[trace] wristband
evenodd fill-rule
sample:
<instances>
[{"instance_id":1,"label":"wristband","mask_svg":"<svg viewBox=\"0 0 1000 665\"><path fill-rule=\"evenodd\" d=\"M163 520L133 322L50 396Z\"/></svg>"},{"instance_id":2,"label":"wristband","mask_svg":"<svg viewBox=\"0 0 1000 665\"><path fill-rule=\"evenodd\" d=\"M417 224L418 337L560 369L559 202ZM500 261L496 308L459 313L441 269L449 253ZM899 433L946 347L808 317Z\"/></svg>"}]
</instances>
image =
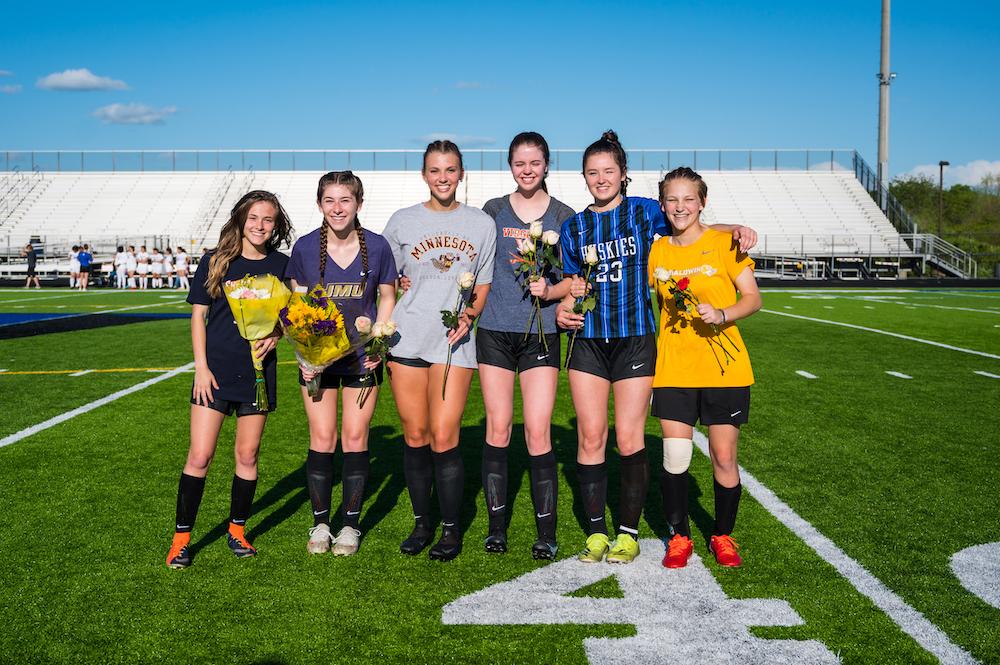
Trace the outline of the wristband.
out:
<instances>
[{"instance_id":1,"label":"wristband","mask_svg":"<svg viewBox=\"0 0 1000 665\"><path fill-rule=\"evenodd\" d=\"M724 309L721 309L720 311L722 315L722 323L724 324L726 321L726 315Z\"/></svg>"}]
</instances>

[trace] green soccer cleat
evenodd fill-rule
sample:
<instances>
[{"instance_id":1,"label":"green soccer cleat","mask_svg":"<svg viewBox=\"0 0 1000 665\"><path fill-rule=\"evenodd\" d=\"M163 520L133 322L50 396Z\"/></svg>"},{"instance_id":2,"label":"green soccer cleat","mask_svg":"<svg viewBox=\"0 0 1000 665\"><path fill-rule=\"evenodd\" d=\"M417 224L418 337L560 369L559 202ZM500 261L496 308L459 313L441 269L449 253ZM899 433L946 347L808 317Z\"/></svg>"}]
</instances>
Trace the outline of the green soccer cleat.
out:
<instances>
[{"instance_id":1,"label":"green soccer cleat","mask_svg":"<svg viewBox=\"0 0 1000 665\"><path fill-rule=\"evenodd\" d=\"M631 563L640 553L640 548L638 543L633 536L627 533L620 533L617 538L606 559L608 563Z\"/></svg>"},{"instance_id":2,"label":"green soccer cleat","mask_svg":"<svg viewBox=\"0 0 1000 665\"><path fill-rule=\"evenodd\" d=\"M589 536L587 540L585 550L579 554L579 561L587 563L595 563L600 562L609 549L610 543L607 535L602 533L594 533Z\"/></svg>"}]
</instances>

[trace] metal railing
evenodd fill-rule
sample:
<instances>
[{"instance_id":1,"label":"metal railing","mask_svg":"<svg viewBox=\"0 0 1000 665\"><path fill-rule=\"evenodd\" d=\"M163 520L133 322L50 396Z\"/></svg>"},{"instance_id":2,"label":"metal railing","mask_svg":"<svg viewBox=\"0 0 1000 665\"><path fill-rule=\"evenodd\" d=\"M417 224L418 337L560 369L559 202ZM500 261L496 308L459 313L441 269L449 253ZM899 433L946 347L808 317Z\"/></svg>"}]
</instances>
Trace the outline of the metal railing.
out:
<instances>
[{"instance_id":1,"label":"metal railing","mask_svg":"<svg viewBox=\"0 0 1000 665\"><path fill-rule=\"evenodd\" d=\"M423 149L415 150L260 150L72 151L0 151L0 171L40 169L53 172L138 172L266 171L325 171L350 169L358 171L416 171L422 168ZM669 170L682 166L705 170L740 171L849 171L856 169L856 152L852 150L724 150L714 149L660 150L627 150L630 168L637 170ZM507 150L489 149L463 151L465 168L472 170L507 170ZM582 150L553 150L549 167L554 170L582 171Z\"/></svg>"}]
</instances>

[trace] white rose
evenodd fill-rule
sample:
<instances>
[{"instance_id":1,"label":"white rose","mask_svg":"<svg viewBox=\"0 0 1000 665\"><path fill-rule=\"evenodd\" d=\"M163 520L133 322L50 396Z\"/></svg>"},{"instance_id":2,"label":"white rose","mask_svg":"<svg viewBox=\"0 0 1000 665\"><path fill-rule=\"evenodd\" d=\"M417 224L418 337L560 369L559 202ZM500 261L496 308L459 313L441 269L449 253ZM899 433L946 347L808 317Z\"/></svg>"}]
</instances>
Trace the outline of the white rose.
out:
<instances>
[{"instance_id":1,"label":"white rose","mask_svg":"<svg viewBox=\"0 0 1000 665\"><path fill-rule=\"evenodd\" d=\"M383 337L390 337L396 332L397 326L396 322L390 319L383 323Z\"/></svg>"},{"instance_id":2,"label":"white rose","mask_svg":"<svg viewBox=\"0 0 1000 665\"><path fill-rule=\"evenodd\" d=\"M295 287L294 292L298 294L305 294L309 291L307 286L301 286L301 285Z\"/></svg>"},{"instance_id":3,"label":"white rose","mask_svg":"<svg viewBox=\"0 0 1000 665\"><path fill-rule=\"evenodd\" d=\"M358 316L355 321L355 327L360 334L364 335L372 332L372 323L371 319L365 316Z\"/></svg>"},{"instance_id":4,"label":"white rose","mask_svg":"<svg viewBox=\"0 0 1000 665\"><path fill-rule=\"evenodd\" d=\"M529 230L529 234L531 238L538 238L542 237L543 233L543 223L541 220L537 220L530 223Z\"/></svg>"},{"instance_id":5,"label":"white rose","mask_svg":"<svg viewBox=\"0 0 1000 665\"><path fill-rule=\"evenodd\" d=\"M522 243L521 249L521 253L524 254L534 252L536 248L534 240L531 238L526 238Z\"/></svg>"},{"instance_id":6,"label":"white rose","mask_svg":"<svg viewBox=\"0 0 1000 665\"><path fill-rule=\"evenodd\" d=\"M545 243L551 246L558 245L560 237L558 233L554 231L547 231L543 237Z\"/></svg>"},{"instance_id":7,"label":"white rose","mask_svg":"<svg viewBox=\"0 0 1000 665\"><path fill-rule=\"evenodd\" d=\"M653 275L655 279L661 282L665 283L670 281L670 275L668 271L662 267L657 267L654 271Z\"/></svg>"},{"instance_id":8,"label":"white rose","mask_svg":"<svg viewBox=\"0 0 1000 665\"><path fill-rule=\"evenodd\" d=\"M385 336L385 324L382 322L376 322L371 328L371 332L373 336L378 338Z\"/></svg>"},{"instance_id":9,"label":"white rose","mask_svg":"<svg viewBox=\"0 0 1000 665\"><path fill-rule=\"evenodd\" d=\"M587 245L585 255L585 262L591 265L596 265L599 261L597 249L596 245Z\"/></svg>"},{"instance_id":10,"label":"white rose","mask_svg":"<svg viewBox=\"0 0 1000 665\"><path fill-rule=\"evenodd\" d=\"M472 287L475 282L475 275L470 272L463 272L457 279L458 284L462 290Z\"/></svg>"}]
</instances>

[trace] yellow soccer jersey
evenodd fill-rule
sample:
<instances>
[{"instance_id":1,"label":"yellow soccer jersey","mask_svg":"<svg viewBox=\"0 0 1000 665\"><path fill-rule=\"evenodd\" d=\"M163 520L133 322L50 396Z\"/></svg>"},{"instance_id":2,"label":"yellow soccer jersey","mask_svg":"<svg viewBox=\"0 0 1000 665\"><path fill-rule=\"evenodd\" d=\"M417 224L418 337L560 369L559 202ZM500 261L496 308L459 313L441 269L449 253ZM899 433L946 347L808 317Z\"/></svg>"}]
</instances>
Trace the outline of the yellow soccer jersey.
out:
<instances>
[{"instance_id":1,"label":"yellow soccer jersey","mask_svg":"<svg viewBox=\"0 0 1000 665\"><path fill-rule=\"evenodd\" d=\"M745 387L754 383L753 374L747 351L736 325L732 322L717 326L719 334L701 320L691 303L690 312L678 311L670 291L671 284L658 281L652 275L660 267L677 280L689 278L688 290L702 303L708 303L721 310L738 302L734 279L747 267L754 268L754 261L741 252L730 234L708 229L695 243L683 247L672 245L668 237L661 238L652 245L648 265L650 283L655 289L660 314L654 387L702 388L707 387Z\"/></svg>"}]
</instances>

